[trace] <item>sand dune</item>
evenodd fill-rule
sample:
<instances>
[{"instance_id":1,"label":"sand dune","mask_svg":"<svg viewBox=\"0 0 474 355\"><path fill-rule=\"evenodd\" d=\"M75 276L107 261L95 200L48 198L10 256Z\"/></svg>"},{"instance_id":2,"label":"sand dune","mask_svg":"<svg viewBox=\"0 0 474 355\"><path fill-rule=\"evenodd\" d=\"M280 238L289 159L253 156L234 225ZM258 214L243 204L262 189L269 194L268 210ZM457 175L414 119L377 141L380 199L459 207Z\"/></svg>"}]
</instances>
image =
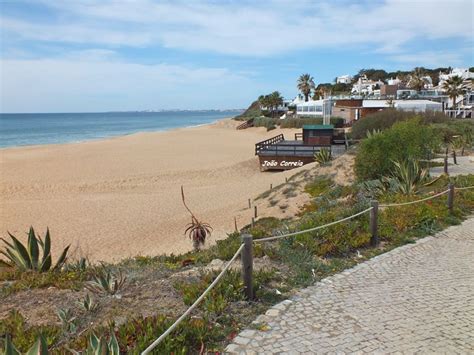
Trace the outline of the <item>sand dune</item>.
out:
<instances>
[{"instance_id":1,"label":"sand dune","mask_svg":"<svg viewBox=\"0 0 474 355\"><path fill-rule=\"evenodd\" d=\"M268 189L270 183L277 185L296 172L272 173L260 173L253 144L282 132L278 130L267 132L262 127L240 131L235 130L236 122L224 120L212 125L164 132L143 133L103 140L81 143L0 149L0 235L4 236L7 230L21 237L31 224L42 233L49 225L53 240L53 252L57 253L64 245L71 244L77 256L83 255L95 260L113 261L132 256L183 252L191 249L191 242L183 236L184 228L190 219L181 203L179 186L184 185L188 203L198 216L215 228L210 242L225 237L233 228L235 215L240 226L249 223L253 212L247 208L247 198L253 198ZM282 130L288 138L297 130Z\"/></svg>"}]
</instances>

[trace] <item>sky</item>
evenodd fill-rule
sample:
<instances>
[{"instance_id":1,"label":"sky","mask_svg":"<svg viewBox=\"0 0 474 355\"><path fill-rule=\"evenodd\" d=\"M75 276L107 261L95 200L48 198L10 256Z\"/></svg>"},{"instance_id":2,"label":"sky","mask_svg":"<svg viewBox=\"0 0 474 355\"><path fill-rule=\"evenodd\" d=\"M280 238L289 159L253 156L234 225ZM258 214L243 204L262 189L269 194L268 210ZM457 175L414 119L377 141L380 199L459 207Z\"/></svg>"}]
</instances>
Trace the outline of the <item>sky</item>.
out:
<instances>
[{"instance_id":1,"label":"sky","mask_svg":"<svg viewBox=\"0 0 474 355\"><path fill-rule=\"evenodd\" d=\"M370 0L258 1L216 0L212 1L98 0L0 0L0 112L92 112L161 109L211 109L244 108L258 96L277 90L287 99L297 96L296 82L299 75L310 72L316 83L333 81L336 76L356 73L363 68L381 68L388 71L409 70L415 67L473 67L473 2L469 0Z\"/></svg>"}]
</instances>

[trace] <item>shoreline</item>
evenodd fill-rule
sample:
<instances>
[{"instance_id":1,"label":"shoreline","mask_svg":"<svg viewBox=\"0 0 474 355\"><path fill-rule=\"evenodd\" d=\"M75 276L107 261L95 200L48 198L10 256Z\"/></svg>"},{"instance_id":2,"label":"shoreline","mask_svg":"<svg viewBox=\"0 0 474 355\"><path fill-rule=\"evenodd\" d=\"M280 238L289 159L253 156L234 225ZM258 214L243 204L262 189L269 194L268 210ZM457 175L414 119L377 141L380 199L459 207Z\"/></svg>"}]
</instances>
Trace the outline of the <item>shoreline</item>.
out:
<instances>
[{"instance_id":1,"label":"shoreline","mask_svg":"<svg viewBox=\"0 0 474 355\"><path fill-rule=\"evenodd\" d=\"M53 146L75 144L79 144L98 141L120 138L121 137L125 137L133 135L149 133L153 133L168 132L176 130L189 129L206 126L210 126L218 124L221 121L233 120L233 117L223 117L225 118L218 119L208 123L199 124L195 125L169 128L165 129L158 129L148 130L108 136L103 137L99 137L81 140L55 143L34 144L18 145L14 146L0 147L0 152L10 149L31 148L41 147L46 146Z\"/></svg>"},{"instance_id":2,"label":"shoreline","mask_svg":"<svg viewBox=\"0 0 474 355\"><path fill-rule=\"evenodd\" d=\"M268 131L264 128L253 128L242 131L234 129L240 122L223 119L216 122L195 127L183 127L167 131L144 132L85 142L17 147L0 150L0 236L5 236L7 231L22 239L31 224L41 235L50 227L52 239L53 259L65 245L71 244L71 257L87 257L94 261L115 261L140 255L155 255L187 252L192 249L192 242L183 235L190 218L181 201L180 188L184 186L187 203L199 219L210 224L215 230L207 244L211 245L234 230L234 216L239 227L250 224L254 209L248 209L248 198L253 199L267 190L270 185L276 186L300 169L275 173L261 173L254 152L255 143L281 133L291 135L297 130L289 129ZM259 215L264 215L266 206L259 205Z\"/></svg>"}]
</instances>

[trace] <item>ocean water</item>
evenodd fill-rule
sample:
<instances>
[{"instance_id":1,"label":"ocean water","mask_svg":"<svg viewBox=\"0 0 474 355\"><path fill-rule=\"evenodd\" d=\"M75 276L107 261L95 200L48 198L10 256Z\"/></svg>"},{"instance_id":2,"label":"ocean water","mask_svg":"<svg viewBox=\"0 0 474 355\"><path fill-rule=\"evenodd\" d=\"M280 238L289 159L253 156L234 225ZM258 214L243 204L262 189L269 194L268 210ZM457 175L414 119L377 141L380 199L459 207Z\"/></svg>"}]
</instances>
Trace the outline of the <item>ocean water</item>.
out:
<instances>
[{"instance_id":1,"label":"ocean water","mask_svg":"<svg viewBox=\"0 0 474 355\"><path fill-rule=\"evenodd\" d=\"M130 134L140 132L169 130L175 128L195 126L211 123L219 119L237 115L239 111L216 111L211 111L126 112L82 113L0 114L0 148L30 145L52 144L84 141L89 140Z\"/></svg>"}]
</instances>

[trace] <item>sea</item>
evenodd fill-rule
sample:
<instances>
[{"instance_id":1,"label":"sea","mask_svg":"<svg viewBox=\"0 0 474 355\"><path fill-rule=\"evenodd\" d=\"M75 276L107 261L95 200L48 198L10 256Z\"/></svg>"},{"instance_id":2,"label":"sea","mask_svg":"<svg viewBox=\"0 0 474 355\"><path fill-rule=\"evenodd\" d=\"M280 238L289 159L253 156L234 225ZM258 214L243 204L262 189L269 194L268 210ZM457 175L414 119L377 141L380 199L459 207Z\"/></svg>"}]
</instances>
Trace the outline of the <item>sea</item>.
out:
<instances>
[{"instance_id":1,"label":"sea","mask_svg":"<svg viewBox=\"0 0 474 355\"><path fill-rule=\"evenodd\" d=\"M94 113L31 113L0 114L0 148L34 145L51 144L78 142L131 134L139 132L162 131L185 127L190 127L208 124L224 118L235 116L242 111L236 110L201 110L199 111L170 111L148 112L116 112Z\"/></svg>"}]
</instances>

